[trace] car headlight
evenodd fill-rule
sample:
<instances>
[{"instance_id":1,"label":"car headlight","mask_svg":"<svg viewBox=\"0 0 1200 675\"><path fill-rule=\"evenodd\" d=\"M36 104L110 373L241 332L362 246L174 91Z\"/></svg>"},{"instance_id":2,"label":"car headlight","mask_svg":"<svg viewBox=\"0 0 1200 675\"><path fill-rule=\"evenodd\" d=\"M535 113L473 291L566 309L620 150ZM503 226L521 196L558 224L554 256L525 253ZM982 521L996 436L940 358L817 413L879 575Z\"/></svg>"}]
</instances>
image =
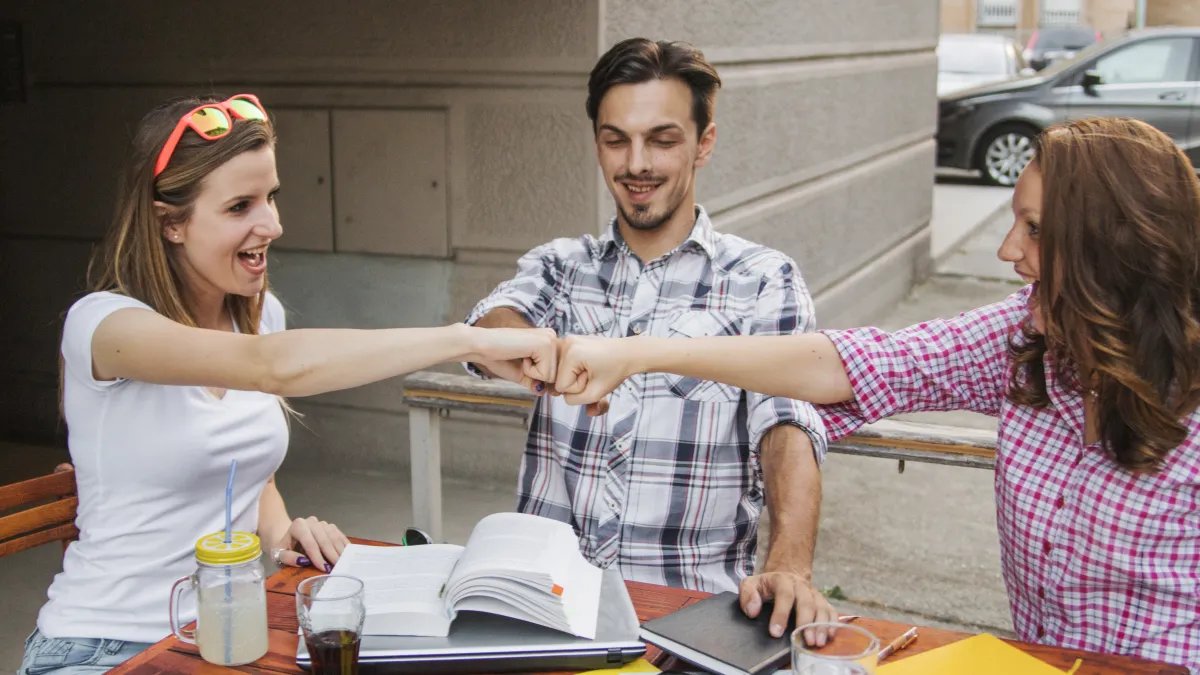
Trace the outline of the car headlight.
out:
<instances>
[{"instance_id":1,"label":"car headlight","mask_svg":"<svg viewBox=\"0 0 1200 675\"><path fill-rule=\"evenodd\" d=\"M975 111L975 105L969 101L943 101L939 107L939 121L942 123L951 123L969 115Z\"/></svg>"}]
</instances>

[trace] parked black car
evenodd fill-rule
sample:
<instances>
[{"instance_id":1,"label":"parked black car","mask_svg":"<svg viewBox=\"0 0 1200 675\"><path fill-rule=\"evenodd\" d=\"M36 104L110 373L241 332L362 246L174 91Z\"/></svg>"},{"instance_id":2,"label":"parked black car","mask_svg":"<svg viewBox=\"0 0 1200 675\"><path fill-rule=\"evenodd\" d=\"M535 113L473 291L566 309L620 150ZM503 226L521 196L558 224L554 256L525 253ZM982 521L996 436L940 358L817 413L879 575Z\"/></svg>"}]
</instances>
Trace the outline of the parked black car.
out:
<instances>
[{"instance_id":1,"label":"parked black car","mask_svg":"<svg viewBox=\"0 0 1200 675\"><path fill-rule=\"evenodd\" d=\"M1052 26L1035 29L1022 55L1032 68L1039 71L1058 61L1071 58L1087 47L1101 40L1100 32L1088 26Z\"/></svg>"},{"instance_id":2,"label":"parked black car","mask_svg":"<svg viewBox=\"0 0 1200 675\"><path fill-rule=\"evenodd\" d=\"M1138 118L1166 132L1188 155L1194 165L1200 164L1200 28L1162 28L1136 31L1097 44L1068 61L1060 62L1031 77L975 88L940 97L937 136L937 164L942 167L980 170L985 181L1010 187L1033 155L1033 139L1046 126L1073 119L1116 116Z\"/></svg>"}]
</instances>

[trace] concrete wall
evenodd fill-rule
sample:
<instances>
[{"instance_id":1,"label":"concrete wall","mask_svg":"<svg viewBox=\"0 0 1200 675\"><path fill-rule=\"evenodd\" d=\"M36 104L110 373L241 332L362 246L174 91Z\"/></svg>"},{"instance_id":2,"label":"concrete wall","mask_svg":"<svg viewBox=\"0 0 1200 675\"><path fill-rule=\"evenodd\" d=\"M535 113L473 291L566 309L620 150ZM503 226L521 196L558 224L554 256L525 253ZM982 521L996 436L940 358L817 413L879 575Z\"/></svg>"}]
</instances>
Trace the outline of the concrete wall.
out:
<instances>
[{"instance_id":1,"label":"concrete wall","mask_svg":"<svg viewBox=\"0 0 1200 675\"><path fill-rule=\"evenodd\" d=\"M699 195L719 227L780 248L797 259L817 303L822 327L868 322L901 297L928 265L937 6L924 0L763 1L483 0L258 3L239 7L234 20L148 0L73 3L65 15L58 3L18 0L0 8L0 20L18 20L22 26L29 101L0 108L0 290L11 299L0 312L0 411L3 437L45 439L62 433L54 412L59 317L80 290L88 253L108 223L116 164L131 127L146 110L171 95L209 91L258 93L278 121L284 235L273 254L271 278L294 326L418 326L456 321L498 282L510 276L520 253L553 237L596 231L613 210L595 165L590 128L583 111L587 72L610 43L635 34L693 41L716 63L727 85L717 101L717 158L700 174ZM407 465L407 423L398 380L293 402L305 416L294 428L293 454L310 460L402 468ZM520 423L455 417L446 424L446 471L464 478L491 480L516 473L523 433Z\"/></svg>"},{"instance_id":2,"label":"concrete wall","mask_svg":"<svg viewBox=\"0 0 1200 675\"><path fill-rule=\"evenodd\" d=\"M1200 3L1195 0L1147 0L1147 13L1146 22L1148 26L1200 26Z\"/></svg>"},{"instance_id":3,"label":"concrete wall","mask_svg":"<svg viewBox=\"0 0 1200 675\"><path fill-rule=\"evenodd\" d=\"M710 210L717 228L774 246L795 258L817 302L817 322L824 327L856 325L872 320L906 293L912 279L927 266L935 120L936 60L932 52L938 33L938 5L920 0L843 0L839 2L754 1L610 0L605 5L605 44L638 34L669 36L698 44L719 69L724 85L715 114L718 138L713 162L698 175L698 200ZM898 262L885 255L898 250Z\"/></svg>"},{"instance_id":4,"label":"concrete wall","mask_svg":"<svg viewBox=\"0 0 1200 675\"><path fill-rule=\"evenodd\" d=\"M1084 15L1086 24L1094 27L1106 36L1121 34L1134 24L1136 17L1136 0L1089 0L1085 5Z\"/></svg>"},{"instance_id":5,"label":"concrete wall","mask_svg":"<svg viewBox=\"0 0 1200 675\"><path fill-rule=\"evenodd\" d=\"M975 0L940 0L940 19L941 33L967 33L974 32L977 24L977 12Z\"/></svg>"}]
</instances>

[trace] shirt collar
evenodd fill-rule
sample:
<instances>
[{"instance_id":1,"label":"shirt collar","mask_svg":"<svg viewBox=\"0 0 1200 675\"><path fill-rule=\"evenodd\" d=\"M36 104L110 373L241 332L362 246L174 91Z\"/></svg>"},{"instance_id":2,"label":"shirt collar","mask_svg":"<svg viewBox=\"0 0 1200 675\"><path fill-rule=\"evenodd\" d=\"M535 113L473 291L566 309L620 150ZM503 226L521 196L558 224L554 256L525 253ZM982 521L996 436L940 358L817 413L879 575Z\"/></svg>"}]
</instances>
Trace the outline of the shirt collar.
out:
<instances>
[{"instance_id":1,"label":"shirt collar","mask_svg":"<svg viewBox=\"0 0 1200 675\"><path fill-rule=\"evenodd\" d=\"M716 235L711 222L704 208L696 204L695 211L696 215L694 227L687 238L676 250L698 249L710 258L715 258L717 244ZM607 230L597 241L599 258L604 259L619 251L628 252L628 248L623 238L620 234L615 215L609 222Z\"/></svg>"}]
</instances>

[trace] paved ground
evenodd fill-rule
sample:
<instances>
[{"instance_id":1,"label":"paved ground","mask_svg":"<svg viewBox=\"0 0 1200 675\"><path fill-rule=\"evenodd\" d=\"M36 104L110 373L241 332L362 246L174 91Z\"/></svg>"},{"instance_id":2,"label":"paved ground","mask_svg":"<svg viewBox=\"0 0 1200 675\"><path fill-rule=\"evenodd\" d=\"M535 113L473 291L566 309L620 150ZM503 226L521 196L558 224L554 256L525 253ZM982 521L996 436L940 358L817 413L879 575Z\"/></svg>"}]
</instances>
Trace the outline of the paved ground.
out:
<instances>
[{"instance_id":1,"label":"paved ground","mask_svg":"<svg viewBox=\"0 0 1200 675\"><path fill-rule=\"evenodd\" d=\"M1005 632L1011 625L999 569L990 472L910 463L902 476L894 463L871 458L833 456L824 466L824 496L815 577L820 587L839 587L848 600L835 602L842 610L942 626ZM934 244L941 274L916 289L880 326L893 330L929 318L952 315L999 299L1016 290L1010 270L989 261L1008 227L1007 212L997 212L1008 200L1010 191L944 182L935 188ZM381 473L316 473L297 465L285 465L278 479L293 515L317 514L357 536L396 541L411 519L409 478ZM60 550L50 545L0 560L0 674L18 668L23 640L31 629L50 580L60 567ZM444 489L446 539L462 544L481 516L513 508L512 485L467 485L449 482ZM60 450L0 443L0 474L6 482L47 472L66 455ZM994 427L994 420L979 415L948 413L931 418L949 423Z\"/></svg>"},{"instance_id":2,"label":"paved ground","mask_svg":"<svg viewBox=\"0 0 1200 675\"><path fill-rule=\"evenodd\" d=\"M823 481L824 493L815 577L823 587L837 586L862 612L883 613L893 618L1002 633L1011 630L1011 621L1000 571L991 473L986 471L909 463L903 476L894 464L871 458L835 456L826 461ZM935 277L918 287L880 326L892 330L935 317L946 317L1002 299L1019 288L1019 278L994 256L1012 221L1007 206L1012 190L942 183L935 190L935 241L942 244ZM964 412L911 415L910 419L995 429L995 418Z\"/></svg>"},{"instance_id":3,"label":"paved ground","mask_svg":"<svg viewBox=\"0 0 1200 675\"><path fill-rule=\"evenodd\" d=\"M935 260L941 260L954 252L957 246L972 235L994 215L1008 210L1013 190L966 183L959 179L945 178L935 187L933 197L931 254Z\"/></svg>"}]
</instances>

